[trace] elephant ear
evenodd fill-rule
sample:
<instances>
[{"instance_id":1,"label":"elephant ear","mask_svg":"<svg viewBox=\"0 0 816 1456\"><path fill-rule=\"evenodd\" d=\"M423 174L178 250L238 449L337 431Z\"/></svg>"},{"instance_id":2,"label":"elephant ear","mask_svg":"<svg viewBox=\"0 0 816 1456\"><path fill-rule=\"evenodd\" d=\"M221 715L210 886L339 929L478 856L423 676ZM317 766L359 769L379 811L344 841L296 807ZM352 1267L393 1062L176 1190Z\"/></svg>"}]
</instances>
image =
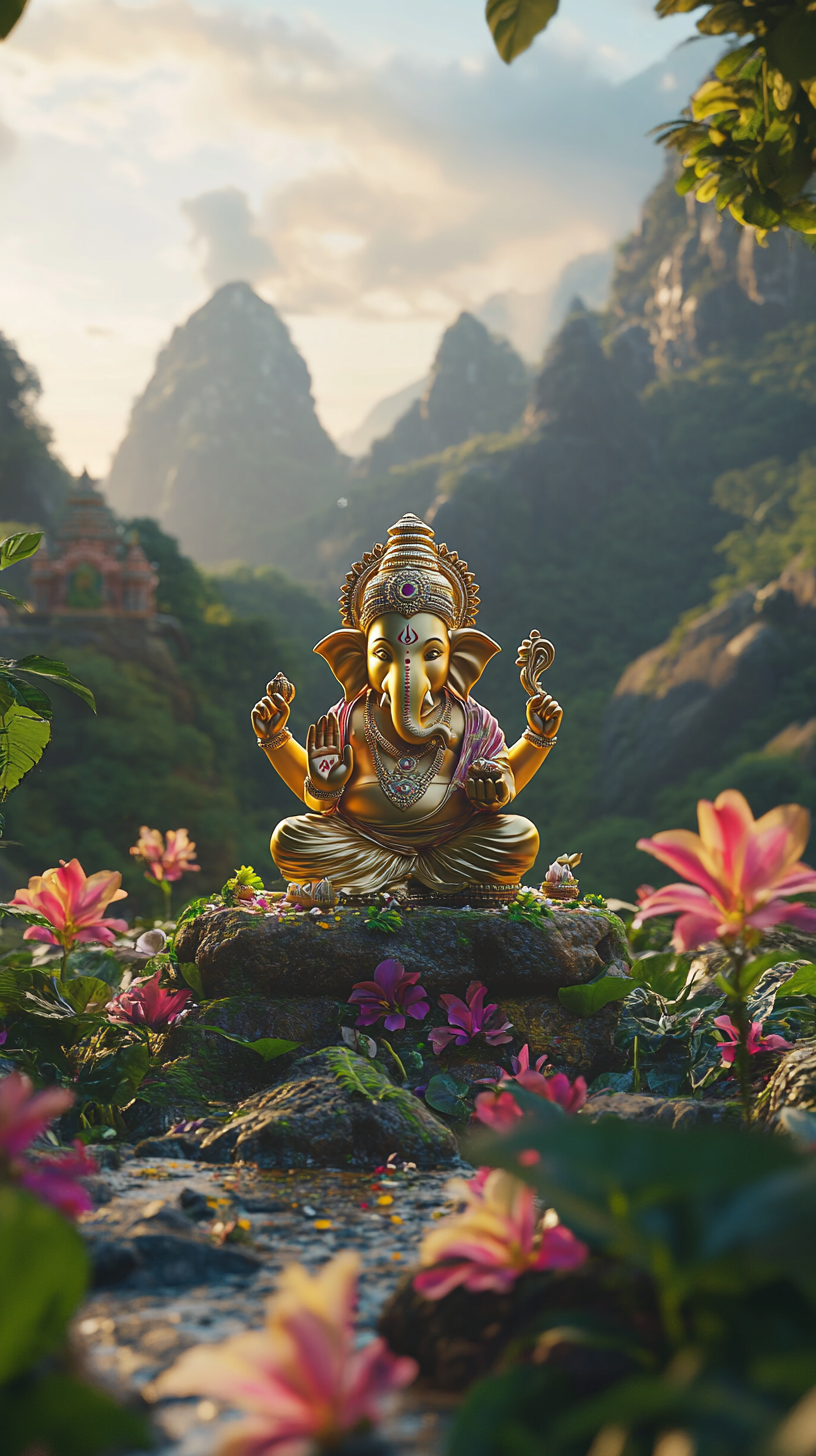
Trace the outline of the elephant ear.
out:
<instances>
[{"instance_id":1,"label":"elephant ear","mask_svg":"<svg viewBox=\"0 0 816 1456\"><path fill-rule=\"evenodd\" d=\"M322 640L312 650L327 661L334 675L343 687L346 702L351 702L368 683L366 635L361 631L349 628L339 629Z\"/></svg>"},{"instance_id":2,"label":"elephant ear","mask_svg":"<svg viewBox=\"0 0 816 1456\"><path fill-rule=\"evenodd\" d=\"M450 631L451 654L448 681L452 688L465 699L469 696L471 688L478 680L491 658L501 651L500 646L485 634L470 628L463 628Z\"/></svg>"}]
</instances>

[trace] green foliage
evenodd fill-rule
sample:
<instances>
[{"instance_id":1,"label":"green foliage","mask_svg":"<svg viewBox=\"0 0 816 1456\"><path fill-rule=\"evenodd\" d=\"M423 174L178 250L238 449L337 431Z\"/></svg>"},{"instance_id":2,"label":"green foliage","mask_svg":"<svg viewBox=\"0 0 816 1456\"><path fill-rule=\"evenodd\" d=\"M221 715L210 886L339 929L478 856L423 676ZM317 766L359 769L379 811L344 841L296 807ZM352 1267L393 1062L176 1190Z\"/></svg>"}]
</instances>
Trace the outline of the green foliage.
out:
<instances>
[{"instance_id":1,"label":"green foliage","mask_svg":"<svg viewBox=\"0 0 816 1456\"><path fill-rule=\"evenodd\" d=\"M0 1386L25 1371L63 1344L69 1319L86 1290L87 1261L79 1234L62 1216L21 1189L3 1184L0 1188L0 1354Z\"/></svg>"},{"instance_id":2,"label":"green foliage","mask_svg":"<svg viewBox=\"0 0 816 1456\"><path fill-rule=\"evenodd\" d=\"M382 1070L372 1063L354 1055L349 1049L342 1047L331 1047L326 1054L329 1064L336 1079L347 1091L358 1094L370 1102L374 1103L387 1099L405 1101L410 1095L395 1087Z\"/></svg>"},{"instance_id":3,"label":"green foliage","mask_svg":"<svg viewBox=\"0 0 816 1456\"><path fill-rule=\"evenodd\" d=\"M690 1448L733 1456L759 1449L816 1376L816 1354L812 1334L816 1300L816 1262L810 1230L816 1207L816 1173L811 1157L798 1152L790 1141L721 1128L687 1132L610 1117L593 1120L566 1117L558 1107L517 1088L514 1093L526 1115L500 1138L475 1137L470 1155L475 1162L504 1167L531 1183L541 1200L604 1260L586 1266L571 1305L546 1302L516 1342L514 1353L532 1357L473 1387L457 1416L449 1449L453 1455L584 1456L599 1431L625 1431L627 1453L648 1456L666 1429L685 1432ZM520 1152L537 1150L539 1162L519 1164ZM546 1358L556 1341L560 1358ZM587 1388L587 1372L600 1376Z\"/></svg>"},{"instance_id":4,"label":"green foliage","mask_svg":"<svg viewBox=\"0 0 816 1456\"><path fill-rule=\"evenodd\" d=\"M629 978L609 975L605 975L595 981L587 984L560 988L558 992L558 998L561 1004L572 1013L585 1017L593 1015L609 1002L623 1000L632 988L634 984Z\"/></svg>"},{"instance_id":5,"label":"green foliage","mask_svg":"<svg viewBox=\"0 0 816 1456\"><path fill-rule=\"evenodd\" d=\"M508 908L507 917L511 922L530 924L542 929L545 928L545 920L550 917L551 911L531 892L521 892Z\"/></svg>"},{"instance_id":6,"label":"green foliage","mask_svg":"<svg viewBox=\"0 0 816 1456\"><path fill-rule=\"evenodd\" d=\"M263 1038L251 1041L238 1037L215 1026L202 1023L202 1029L207 1031L214 1032L237 1045L243 1046L261 1056L264 1062L268 1062L296 1049L302 1044L278 1038Z\"/></svg>"},{"instance_id":7,"label":"green foliage","mask_svg":"<svg viewBox=\"0 0 816 1456\"><path fill-rule=\"evenodd\" d=\"M468 1084L458 1079L450 1072L433 1074L427 1085L424 1095L426 1103L436 1110L457 1121L467 1121L470 1115L471 1107Z\"/></svg>"},{"instance_id":8,"label":"green foliage","mask_svg":"<svg viewBox=\"0 0 816 1456\"><path fill-rule=\"evenodd\" d=\"M13 1388L0 1391L0 1426L3 1430L5 1456L21 1456L32 1450L47 1450L50 1456L106 1456L111 1449L144 1450L153 1444L146 1422L138 1415L117 1405L108 1395L63 1373L51 1373L40 1377L35 1376L20 1382Z\"/></svg>"},{"instance_id":9,"label":"green foliage","mask_svg":"<svg viewBox=\"0 0 816 1456\"><path fill-rule=\"evenodd\" d=\"M21 17L28 0L0 0L0 40L4 40L9 34Z\"/></svg>"},{"instance_id":10,"label":"green foliage","mask_svg":"<svg viewBox=\"0 0 816 1456\"><path fill-rule=\"evenodd\" d=\"M369 906L363 928L376 932L388 934L393 934L402 928L403 922L402 916L396 909L376 906Z\"/></svg>"},{"instance_id":11,"label":"green foliage","mask_svg":"<svg viewBox=\"0 0 816 1456\"><path fill-rule=\"evenodd\" d=\"M529 47L537 34L545 28L557 11L559 0L487 0L486 17L497 50L502 59L508 64Z\"/></svg>"}]
</instances>

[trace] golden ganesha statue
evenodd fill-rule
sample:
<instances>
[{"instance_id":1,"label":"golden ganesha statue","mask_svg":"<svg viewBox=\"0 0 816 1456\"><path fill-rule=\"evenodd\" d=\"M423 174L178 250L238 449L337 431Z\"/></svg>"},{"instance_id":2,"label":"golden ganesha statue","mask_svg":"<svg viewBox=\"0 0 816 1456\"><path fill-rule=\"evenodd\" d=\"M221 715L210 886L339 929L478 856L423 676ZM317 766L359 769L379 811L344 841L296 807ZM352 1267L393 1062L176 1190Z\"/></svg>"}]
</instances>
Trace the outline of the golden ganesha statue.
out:
<instances>
[{"instance_id":1,"label":"golden ganesha statue","mask_svg":"<svg viewBox=\"0 0 816 1456\"><path fill-rule=\"evenodd\" d=\"M281 777L309 811L279 822L271 839L272 858L286 881L328 881L348 894L405 893L410 881L437 896L474 889L474 898L514 888L536 860L540 836L531 821L506 811L517 793L530 781L555 743L563 713L558 703L538 688L538 676L553 661L554 649L534 631L518 650L522 684L528 692L526 732L509 749L497 720L469 694L499 645L473 627L480 599L470 571L447 546L435 544L433 530L413 514L405 514L389 531L388 546L376 545L347 575L339 601L343 626L315 646L344 689L344 699L309 729L305 749L286 728L295 688L278 674L250 714L258 742Z\"/></svg>"}]
</instances>

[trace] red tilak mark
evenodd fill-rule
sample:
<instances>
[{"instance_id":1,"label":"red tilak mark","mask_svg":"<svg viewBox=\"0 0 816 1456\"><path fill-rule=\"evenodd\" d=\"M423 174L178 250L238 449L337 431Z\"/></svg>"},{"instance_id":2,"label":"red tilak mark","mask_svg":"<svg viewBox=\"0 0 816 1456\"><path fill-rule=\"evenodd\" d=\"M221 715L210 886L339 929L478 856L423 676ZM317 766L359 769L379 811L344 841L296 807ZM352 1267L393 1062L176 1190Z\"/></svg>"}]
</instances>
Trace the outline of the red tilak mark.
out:
<instances>
[{"instance_id":1,"label":"red tilak mark","mask_svg":"<svg viewBox=\"0 0 816 1456\"><path fill-rule=\"evenodd\" d=\"M411 627L409 623L405 627L399 635L397 639L400 643L411 645L418 641L418 635Z\"/></svg>"}]
</instances>

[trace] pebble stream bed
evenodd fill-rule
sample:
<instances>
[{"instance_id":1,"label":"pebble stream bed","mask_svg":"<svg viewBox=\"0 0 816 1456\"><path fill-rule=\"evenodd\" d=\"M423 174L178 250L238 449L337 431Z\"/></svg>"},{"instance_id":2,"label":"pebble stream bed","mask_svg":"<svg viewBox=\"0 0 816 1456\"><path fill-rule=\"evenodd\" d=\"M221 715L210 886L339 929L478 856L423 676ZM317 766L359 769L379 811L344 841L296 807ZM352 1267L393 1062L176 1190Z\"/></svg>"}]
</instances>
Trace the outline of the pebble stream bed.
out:
<instances>
[{"instance_id":1,"label":"pebble stream bed","mask_svg":"<svg viewBox=\"0 0 816 1456\"><path fill-rule=\"evenodd\" d=\"M361 1344L374 1336L380 1310L402 1274L417 1262L417 1248L426 1229L450 1207L445 1187L452 1174L470 1174L470 1168L366 1174L302 1169L266 1172L185 1161L146 1161L130 1157L92 1181L97 1208L80 1221L102 1270L107 1266L108 1286L94 1289L76 1315L73 1339L88 1374L124 1402L146 1401L156 1433L155 1456L210 1456L233 1415L211 1400L157 1399L153 1382L188 1346L212 1342L263 1324L265 1300L274 1292L279 1271L293 1261L313 1271L342 1249L354 1249L361 1259L358 1329ZM397 1456L442 1456L455 1401L420 1388L404 1393L381 1430ZM245 1268L229 1269L226 1250L248 1256ZM122 1280L116 1270L136 1249L138 1262Z\"/></svg>"}]
</instances>

